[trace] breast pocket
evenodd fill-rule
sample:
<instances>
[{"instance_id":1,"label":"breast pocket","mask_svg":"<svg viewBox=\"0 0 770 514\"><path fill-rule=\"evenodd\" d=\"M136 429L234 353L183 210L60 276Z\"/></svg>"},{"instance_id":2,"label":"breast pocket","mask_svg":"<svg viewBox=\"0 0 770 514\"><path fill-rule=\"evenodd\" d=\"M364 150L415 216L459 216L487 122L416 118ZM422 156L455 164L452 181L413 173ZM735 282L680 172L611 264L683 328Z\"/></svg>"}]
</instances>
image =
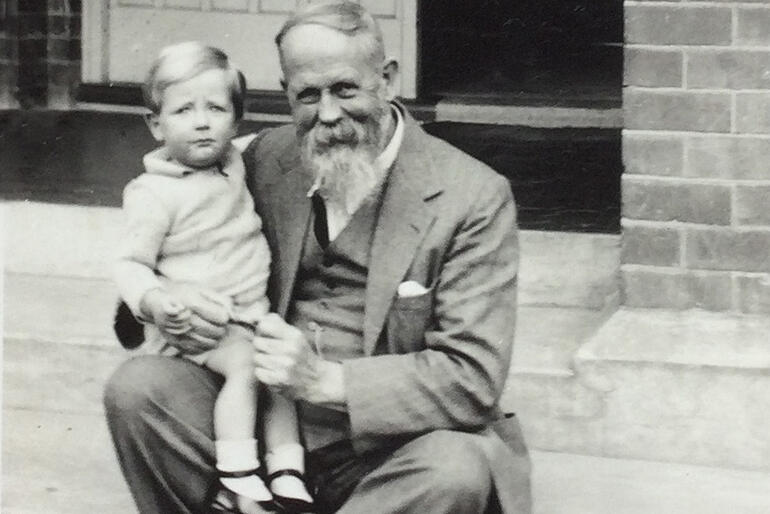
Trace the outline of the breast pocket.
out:
<instances>
[{"instance_id":1,"label":"breast pocket","mask_svg":"<svg viewBox=\"0 0 770 514\"><path fill-rule=\"evenodd\" d=\"M387 331L388 352L395 354L407 353L419 351L425 349L424 335L432 323L434 297L432 288L424 293L415 296L397 297L388 316Z\"/></svg>"}]
</instances>

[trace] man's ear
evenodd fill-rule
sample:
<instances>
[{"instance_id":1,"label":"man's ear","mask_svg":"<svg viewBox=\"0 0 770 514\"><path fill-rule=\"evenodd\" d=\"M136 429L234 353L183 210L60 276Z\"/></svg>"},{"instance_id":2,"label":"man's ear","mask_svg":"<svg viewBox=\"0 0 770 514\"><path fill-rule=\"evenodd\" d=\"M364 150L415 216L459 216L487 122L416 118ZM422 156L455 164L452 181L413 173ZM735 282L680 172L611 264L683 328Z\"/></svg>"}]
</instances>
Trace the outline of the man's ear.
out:
<instances>
[{"instance_id":1,"label":"man's ear","mask_svg":"<svg viewBox=\"0 0 770 514\"><path fill-rule=\"evenodd\" d=\"M384 61L382 75L385 83L387 100L390 101L394 99L398 95L398 91L400 84L400 80L399 66L397 60L392 58L389 58Z\"/></svg>"},{"instance_id":2,"label":"man's ear","mask_svg":"<svg viewBox=\"0 0 770 514\"><path fill-rule=\"evenodd\" d=\"M155 140L161 143L165 140L164 139L160 129L158 115L151 112L144 115L144 120L153 136Z\"/></svg>"}]
</instances>

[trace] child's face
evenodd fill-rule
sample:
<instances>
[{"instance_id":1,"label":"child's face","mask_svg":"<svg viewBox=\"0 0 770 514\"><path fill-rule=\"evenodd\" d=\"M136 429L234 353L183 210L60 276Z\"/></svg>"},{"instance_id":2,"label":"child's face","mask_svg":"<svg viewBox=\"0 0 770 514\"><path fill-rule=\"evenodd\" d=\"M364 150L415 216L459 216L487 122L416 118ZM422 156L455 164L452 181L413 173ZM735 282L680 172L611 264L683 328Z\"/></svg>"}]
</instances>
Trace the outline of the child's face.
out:
<instances>
[{"instance_id":1,"label":"child's face","mask_svg":"<svg viewBox=\"0 0 770 514\"><path fill-rule=\"evenodd\" d=\"M148 124L155 139L166 146L170 156L181 164L194 168L207 168L220 161L227 149L229 141L236 135L236 123L234 110L224 70L213 69L204 72L188 80L171 85L163 91L160 112L149 116Z\"/></svg>"}]
</instances>

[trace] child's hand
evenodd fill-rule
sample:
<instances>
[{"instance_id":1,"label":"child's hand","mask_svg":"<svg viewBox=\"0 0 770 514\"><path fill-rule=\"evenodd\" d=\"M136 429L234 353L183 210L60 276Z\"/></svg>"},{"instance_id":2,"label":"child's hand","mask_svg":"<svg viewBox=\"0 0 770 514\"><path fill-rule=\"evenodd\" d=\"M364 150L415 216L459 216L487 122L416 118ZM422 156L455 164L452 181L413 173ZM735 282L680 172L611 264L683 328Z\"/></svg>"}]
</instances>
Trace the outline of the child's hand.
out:
<instances>
[{"instance_id":1,"label":"child's hand","mask_svg":"<svg viewBox=\"0 0 770 514\"><path fill-rule=\"evenodd\" d=\"M152 317L153 323L165 332L176 335L183 334L191 330L190 316L192 312L187 308L172 295L161 289L153 289L145 294L142 300L143 310L146 310Z\"/></svg>"},{"instance_id":2,"label":"child's hand","mask_svg":"<svg viewBox=\"0 0 770 514\"><path fill-rule=\"evenodd\" d=\"M166 332L176 335L183 334L187 332L191 329L190 318L192 312L173 297L170 294L163 305L165 316L164 324L160 325Z\"/></svg>"}]
</instances>

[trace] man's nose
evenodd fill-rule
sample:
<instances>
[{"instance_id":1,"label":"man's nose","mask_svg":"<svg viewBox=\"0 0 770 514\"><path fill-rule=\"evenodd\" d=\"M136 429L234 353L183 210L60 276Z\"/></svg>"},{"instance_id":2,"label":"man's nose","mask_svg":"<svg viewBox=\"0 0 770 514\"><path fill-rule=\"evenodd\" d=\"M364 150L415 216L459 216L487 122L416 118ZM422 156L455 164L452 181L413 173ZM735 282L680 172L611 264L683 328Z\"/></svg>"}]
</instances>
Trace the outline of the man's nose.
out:
<instances>
[{"instance_id":1,"label":"man's nose","mask_svg":"<svg viewBox=\"0 0 770 514\"><path fill-rule=\"evenodd\" d=\"M323 92L320 98L318 108L318 118L321 123L329 125L333 125L342 118L342 110L337 100L328 92Z\"/></svg>"}]
</instances>

